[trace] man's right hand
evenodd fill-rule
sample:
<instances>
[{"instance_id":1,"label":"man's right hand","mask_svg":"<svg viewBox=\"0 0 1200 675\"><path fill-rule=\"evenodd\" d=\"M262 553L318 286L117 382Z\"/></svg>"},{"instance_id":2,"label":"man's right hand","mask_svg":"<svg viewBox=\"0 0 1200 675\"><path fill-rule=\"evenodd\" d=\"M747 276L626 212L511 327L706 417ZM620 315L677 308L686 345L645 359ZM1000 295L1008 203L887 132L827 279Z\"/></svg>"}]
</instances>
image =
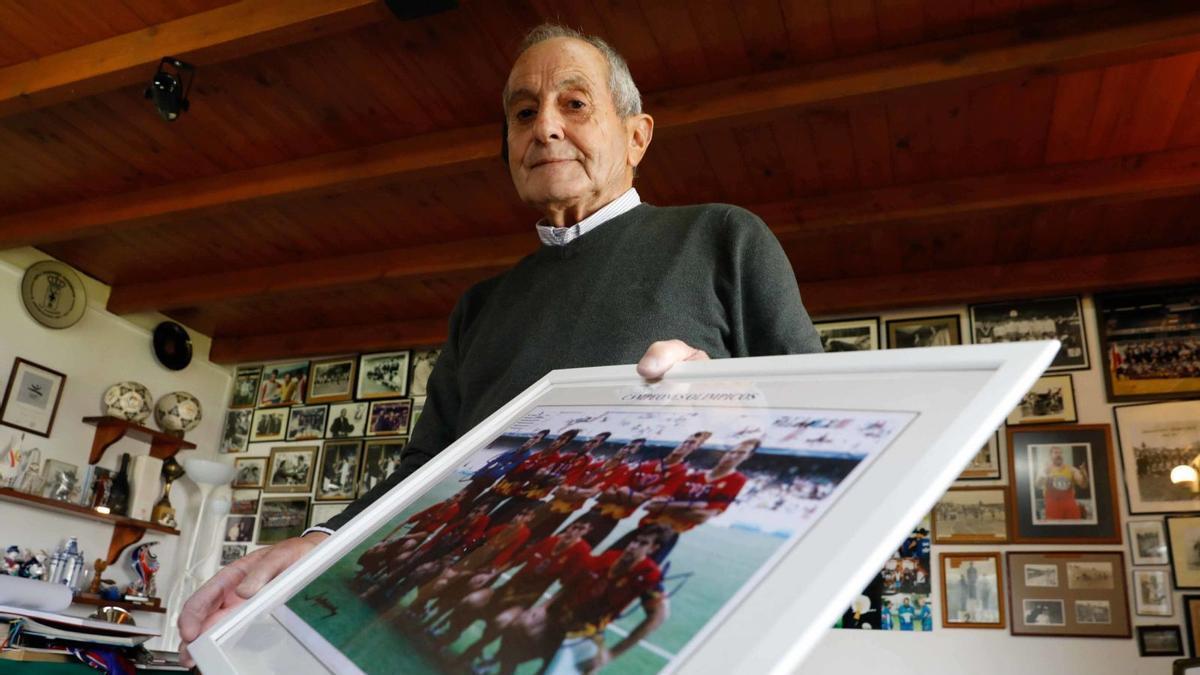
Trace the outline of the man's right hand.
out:
<instances>
[{"instance_id":1,"label":"man's right hand","mask_svg":"<svg viewBox=\"0 0 1200 675\"><path fill-rule=\"evenodd\" d=\"M271 546L257 550L225 567L198 589L184 604L178 622L181 639L179 650L181 662L186 666L194 665L185 647L231 611L256 593L265 585L329 536L321 532L312 532L305 536L290 538Z\"/></svg>"}]
</instances>

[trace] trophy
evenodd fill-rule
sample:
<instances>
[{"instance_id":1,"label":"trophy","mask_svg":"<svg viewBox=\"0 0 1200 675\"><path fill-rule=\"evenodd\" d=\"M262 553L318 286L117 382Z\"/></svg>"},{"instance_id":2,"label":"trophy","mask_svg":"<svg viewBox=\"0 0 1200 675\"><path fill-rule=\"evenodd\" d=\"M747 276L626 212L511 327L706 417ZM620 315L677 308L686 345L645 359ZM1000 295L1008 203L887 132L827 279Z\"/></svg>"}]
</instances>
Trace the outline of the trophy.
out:
<instances>
[{"instance_id":1,"label":"trophy","mask_svg":"<svg viewBox=\"0 0 1200 675\"><path fill-rule=\"evenodd\" d=\"M172 456L164 460L161 474L165 482L164 493L152 510L151 521L172 528L176 527L175 511L169 499L169 495L173 482L185 474L185 470Z\"/></svg>"}]
</instances>

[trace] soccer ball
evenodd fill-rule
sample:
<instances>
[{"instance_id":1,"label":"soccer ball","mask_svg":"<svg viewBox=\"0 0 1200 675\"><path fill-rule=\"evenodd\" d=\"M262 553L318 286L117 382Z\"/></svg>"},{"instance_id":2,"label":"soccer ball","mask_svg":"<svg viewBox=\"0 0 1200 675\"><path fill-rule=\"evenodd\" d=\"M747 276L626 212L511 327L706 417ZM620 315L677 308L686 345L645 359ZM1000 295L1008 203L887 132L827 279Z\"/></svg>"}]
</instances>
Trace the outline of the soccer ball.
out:
<instances>
[{"instance_id":1,"label":"soccer ball","mask_svg":"<svg viewBox=\"0 0 1200 675\"><path fill-rule=\"evenodd\" d=\"M116 383L108 388L103 396L102 401L106 415L129 421L140 422L148 418L151 412L152 395L144 385L131 381Z\"/></svg>"},{"instance_id":2,"label":"soccer ball","mask_svg":"<svg viewBox=\"0 0 1200 675\"><path fill-rule=\"evenodd\" d=\"M180 436L196 427L202 419L202 411L200 401L190 393L180 391L170 393L159 399L154 410L155 419L160 429L169 433Z\"/></svg>"}]
</instances>

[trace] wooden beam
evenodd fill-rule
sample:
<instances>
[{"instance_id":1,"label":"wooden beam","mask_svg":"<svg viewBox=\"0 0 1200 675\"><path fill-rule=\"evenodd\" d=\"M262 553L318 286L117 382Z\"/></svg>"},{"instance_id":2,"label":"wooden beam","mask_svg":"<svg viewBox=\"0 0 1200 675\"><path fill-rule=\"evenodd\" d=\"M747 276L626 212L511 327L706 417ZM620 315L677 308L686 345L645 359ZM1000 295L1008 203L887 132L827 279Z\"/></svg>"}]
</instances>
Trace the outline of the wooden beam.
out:
<instances>
[{"instance_id":1,"label":"wooden beam","mask_svg":"<svg viewBox=\"0 0 1200 675\"><path fill-rule=\"evenodd\" d=\"M213 339L209 359L215 363L226 364L247 363L274 360L278 358L309 357L341 353L367 352L393 349L439 345L445 341L448 329L448 318L400 321L366 325L341 326L274 335L260 335L241 337L218 337Z\"/></svg>"},{"instance_id":2,"label":"wooden beam","mask_svg":"<svg viewBox=\"0 0 1200 675\"><path fill-rule=\"evenodd\" d=\"M1110 65L1200 49L1200 9L1189 3L1143 3L1028 27L1003 30L843 60L706 84L647 96L647 110L656 116L658 134L693 132L712 124L726 125L743 119L803 107L811 107L942 86L965 86L995 80ZM405 180L433 173L457 173L475 169L498 154L497 126L484 125L383 144L366 149L338 152L277 165L0 217L0 248L50 243L236 203L346 187L372 181Z\"/></svg>"},{"instance_id":3,"label":"wooden beam","mask_svg":"<svg viewBox=\"0 0 1200 675\"><path fill-rule=\"evenodd\" d=\"M148 81L163 56L172 56L196 65L207 65L350 29L380 20L388 15L378 0L243 0L228 5L0 69L0 117Z\"/></svg>"},{"instance_id":4,"label":"wooden beam","mask_svg":"<svg viewBox=\"0 0 1200 675\"><path fill-rule=\"evenodd\" d=\"M944 218L1001 209L1066 202L1100 202L1200 192L1200 147L990 175L750 206L784 242L805 233L864 224ZM160 311L366 282L378 279L412 279L510 267L537 245L532 233L454 242L238 271L113 287L107 309L118 314L155 310Z\"/></svg>"}]
</instances>

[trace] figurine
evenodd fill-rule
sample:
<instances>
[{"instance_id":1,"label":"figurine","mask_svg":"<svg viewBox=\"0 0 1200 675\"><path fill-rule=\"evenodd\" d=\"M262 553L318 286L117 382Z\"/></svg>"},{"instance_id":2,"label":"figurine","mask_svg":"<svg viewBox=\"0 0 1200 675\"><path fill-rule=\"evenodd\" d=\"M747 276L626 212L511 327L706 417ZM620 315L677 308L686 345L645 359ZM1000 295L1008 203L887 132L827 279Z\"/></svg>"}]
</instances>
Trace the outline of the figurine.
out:
<instances>
[{"instance_id":1,"label":"figurine","mask_svg":"<svg viewBox=\"0 0 1200 675\"><path fill-rule=\"evenodd\" d=\"M90 506L94 509L103 513L109 513L112 482L111 474L106 470L98 469L94 485L92 498Z\"/></svg>"},{"instance_id":2,"label":"figurine","mask_svg":"<svg viewBox=\"0 0 1200 675\"><path fill-rule=\"evenodd\" d=\"M176 528L175 510L170 502L169 495L173 482L185 474L184 468L172 456L164 460L161 474L165 482L165 486L163 494L152 510L151 520L164 526Z\"/></svg>"},{"instance_id":3,"label":"figurine","mask_svg":"<svg viewBox=\"0 0 1200 675\"><path fill-rule=\"evenodd\" d=\"M89 593L99 595L101 592L102 583L112 584L116 582L102 578L102 574L109 564L103 559L98 558L93 562L94 571L94 575L91 581L88 591Z\"/></svg>"},{"instance_id":4,"label":"figurine","mask_svg":"<svg viewBox=\"0 0 1200 675\"><path fill-rule=\"evenodd\" d=\"M142 597L154 597L156 591L154 576L160 567L156 556L150 549L159 542L152 542L139 545L132 550L129 557L130 564L137 579L127 588L127 594Z\"/></svg>"},{"instance_id":5,"label":"figurine","mask_svg":"<svg viewBox=\"0 0 1200 675\"><path fill-rule=\"evenodd\" d=\"M77 478L75 471L59 470L54 478L56 484L52 490L51 497L56 500L63 501L69 501L72 493L74 489Z\"/></svg>"},{"instance_id":6,"label":"figurine","mask_svg":"<svg viewBox=\"0 0 1200 675\"><path fill-rule=\"evenodd\" d=\"M46 562L49 556L46 551L42 550L37 553L30 556L20 567L19 576L32 579L41 580L45 580L47 571Z\"/></svg>"},{"instance_id":7,"label":"figurine","mask_svg":"<svg viewBox=\"0 0 1200 675\"><path fill-rule=\"evenodd\" d=\"M0 486L9 487L14 487L21 463L22 452L21 451L21 445L24 440L24 433L19 436L13 435L10 439L9 446L0 457Z\"/></svg>"},{"instance_id":8,"label":"figurine","mask_svg":"<svg viewBox=\"0 0 1200 675\"><path fill-rule=\"evenodd\" d=\"M40 494L44 484L40 471L41 458L39 449L34 448L22 454L20 467L14 479L14 488L19 491L34 494Z\"/></svg>"},{"instance_id":9,"label":"figurine","mask_svg":"<svg viewBox=\"0 0 1200 675\"><path fill-rule=\"evenodd\" d=\"M3 559L1 571L5 574L10 575L18 575L20 571L22 559L22 553L20 548L15 545L9 545L5 551Z\"/></svg>"}]
</instances>

